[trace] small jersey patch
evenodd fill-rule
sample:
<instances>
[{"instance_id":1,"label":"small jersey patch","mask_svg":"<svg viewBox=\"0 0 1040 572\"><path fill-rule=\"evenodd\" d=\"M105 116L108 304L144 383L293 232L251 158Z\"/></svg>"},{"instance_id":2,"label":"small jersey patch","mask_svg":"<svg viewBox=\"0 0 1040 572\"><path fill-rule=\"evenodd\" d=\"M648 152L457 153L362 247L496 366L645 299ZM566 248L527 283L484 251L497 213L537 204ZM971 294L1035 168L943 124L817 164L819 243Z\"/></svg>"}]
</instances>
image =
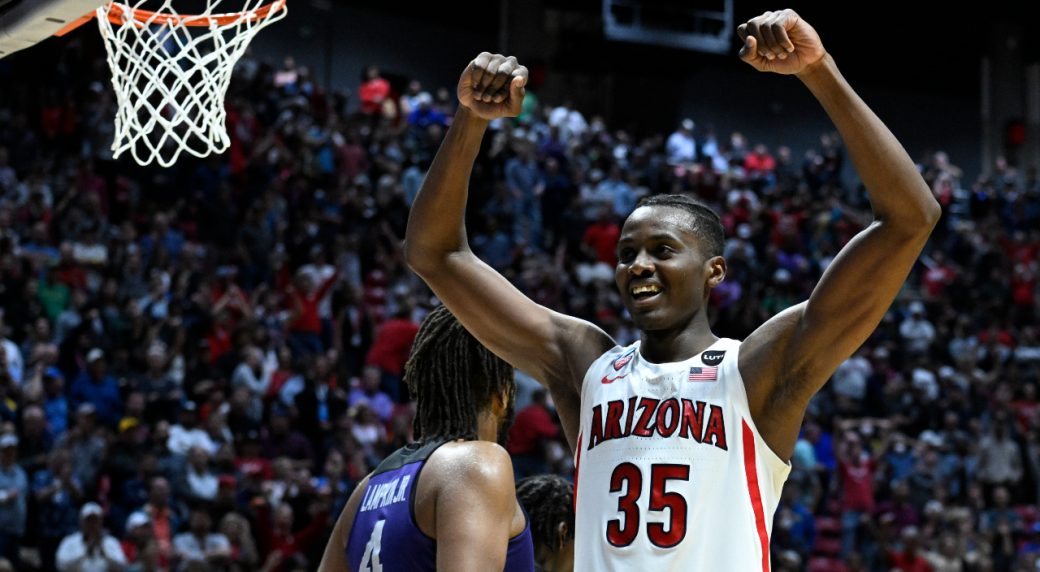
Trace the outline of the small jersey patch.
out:
<instances>
[{"instance_id":1,"label":"small jersey patch","mask_svg":"<svg viewBox=\"0 0 1040 572\"><path fill-rule=\"evenodd\" d=\"M717 381L718 369L717 367L691 367L689 373L689 381L693 382L700 381Z\"/></svg>"},{"instance_id":2,"label":"small jersey patch","mask_svg":"<svg viewBox=\"0 0 1040 572\"><path fill-rule=\"evenodd\" d=\"M613 362L613 367L615 371L619 371L623 368L633 359L635 352L634 348L624 355Z\"/></svg>"},{"instance_id":3,"label":"small jersey patch","mask_svg":"<svg viewBox=\"0 0 1040 572\"><path fill-rule=\"evenodd\" d=\"M704 351L701 355L701 360L705 365L712 366L718 366L722 361L726 352L724 351L718 351L710 350L708 351Z\"/></svg>"}]
</instances>

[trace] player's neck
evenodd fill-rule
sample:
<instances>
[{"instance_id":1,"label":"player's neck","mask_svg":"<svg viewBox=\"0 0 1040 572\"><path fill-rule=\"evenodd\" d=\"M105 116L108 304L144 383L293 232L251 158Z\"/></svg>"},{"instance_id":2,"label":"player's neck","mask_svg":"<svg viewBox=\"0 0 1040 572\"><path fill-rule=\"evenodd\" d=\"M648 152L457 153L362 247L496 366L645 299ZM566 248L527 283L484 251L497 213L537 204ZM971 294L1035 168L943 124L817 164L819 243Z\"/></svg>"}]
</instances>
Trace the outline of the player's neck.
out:
<instances>
[{"instance_id":1,"label":"player's neck","mask_svg":"<svg viewBox=\"0 0 1040 572\"><path fill-rule=\"evenodd\" d=\"M501 421L494 414L490 409L486 408L478 414L478 422L477 435L478 439L483 441L498 442L498 433L501 425Z\"/></svg>"},{"instance_id":2,"label":"player's neck","mask_svg":"<svg viewBox=\"0 0 1040 572\"><path fill-rule=\"evenodd\" d=\"M714 344L718 339L711 330L706 318L700 315L684 328L675 330L645 331L641 332L640 356L653 363L666 363L686 360Z\"/></svg>"}]
</instances>

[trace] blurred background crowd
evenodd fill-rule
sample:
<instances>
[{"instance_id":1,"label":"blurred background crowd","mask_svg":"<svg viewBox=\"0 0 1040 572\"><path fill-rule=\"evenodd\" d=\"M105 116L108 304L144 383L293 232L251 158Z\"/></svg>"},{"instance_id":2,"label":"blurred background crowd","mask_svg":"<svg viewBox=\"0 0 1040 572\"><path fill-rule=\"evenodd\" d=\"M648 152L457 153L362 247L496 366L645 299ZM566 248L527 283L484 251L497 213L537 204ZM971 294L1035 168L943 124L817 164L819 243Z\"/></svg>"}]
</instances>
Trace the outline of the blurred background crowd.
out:
<instances>
[{"instance_id":1,"label":"blurred background crowd","mask_svg":"<svg viewBox=\"0 0 1040 572\"><path fill-rule=\"evenodd\" d=\"M389 452L410 441L413 408L400 376L419 322L437 301L403 263L400 248L409 209L455 110L454 89L384 78L373 65L352 91L327 92L302 65L244 57L227 100L231 149L219 158L182 160L171 169L144 169L110 156L114 102L99 50L74 41L57 50L53 73L37 81L15 81L17 65L0 66L0 423L0 570L314 570L334 522L355 484ZM942 150L910 149L945 213L917 268L874 336L842 366L810 406L772 533L775 570L1036 571L1040 554L1040 407L1036 399L1040 347L1036 310L1040 185L1035 168L1017 169L1000 160L983 175L962 172ZM723 117L679 119L672 132L636 133L617 129L568 105L539 101L535 89L517 120L493 123L474 169L468 217L469 241L478 255L542 305L595 322L624 345L636 338L614 287L615 245L622 221L642 195L692 192L723 214L729 277L712 295L712 321L717 335L741 338L778 311L804 300L842 245L872 220L863 190L848 176L840 139L826 132L812 149L771 148L747 138ZM570 477L573 465L550 401L535 381L519 373L518 413L508 445L518 477L551 471Z\"/></svg>"}]
</instances>

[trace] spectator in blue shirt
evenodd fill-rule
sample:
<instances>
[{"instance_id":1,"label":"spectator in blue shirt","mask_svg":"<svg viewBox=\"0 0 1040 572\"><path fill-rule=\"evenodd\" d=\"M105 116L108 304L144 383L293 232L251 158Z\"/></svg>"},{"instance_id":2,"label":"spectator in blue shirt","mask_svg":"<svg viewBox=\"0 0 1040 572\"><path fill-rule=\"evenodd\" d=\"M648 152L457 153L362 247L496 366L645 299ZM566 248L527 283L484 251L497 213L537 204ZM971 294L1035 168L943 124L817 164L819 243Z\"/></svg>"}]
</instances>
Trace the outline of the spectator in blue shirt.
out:
<instances>
[{"instance_id":1,"label":"spectator in blue shirt","mask_svg":"<svg viewBox=\"0 0 1040 572\"><path fill-rule=\"evenodd\" d=\"M71 389L72 405L77 406L83 403L89 403L94 406L98 419L105 426L115 428L122 416L123 404L116 379L107 373L103 350L94 347L87 355L87 367L73 383Z\"/></svg>"},{"instance_id":2,"label":"spectator in blue shirt","mask_svg":"<svg viewBox=\"0 0 1040 572\"><path fill-rule=\"evenodd\" d=\"M448 122L446 116L442 113L433 108L433 97L427 92L422 92L416 98L418 106L410 112L407 119L409 126L424 130L429 126L434 124L442 126L446 126Z\"/></svg>"},{"instance_id":3,"label":"spectator in blue shirt","mask_svg":"<svg viewBox=\"0 0 1040 572\"><path fill-rule=\"evenodd\" d=\"M57 368L51 367L44 371L42 378L44 387L45 397L43 408L48 426L53 437L57 439L63 436L68 428L69 406L64 390L64 377Z\"/></svg>"},{"instance_id":4,"label":"spectator in blue shirt","mask_svg":"<svg viewBox=\"0 0 1040 572\"><path fill-rule=\"evenodd\" d=\"M15 569L19 569L19 546L25 531L27 508L28 481L24 470L16 463L18 439L14 434L5 434L0 439L0 555L11 561Z\"/></svg>"},{"instance_id":5,"label":"spectator in blue shirt","mask_svg":"<svg viewBox=\"0 0 1040 572\"><path fill-rule=\"evenodd\" d=\"M71 456L65 450L57 450L50 456L48 468L34 474L32 489L37 505L37 511L40 551L44 571L54 569L54 559L59 545L64 537L78 531L78 504L82 495L82 484L72 471Z\"/></svg>"}]
</instances>

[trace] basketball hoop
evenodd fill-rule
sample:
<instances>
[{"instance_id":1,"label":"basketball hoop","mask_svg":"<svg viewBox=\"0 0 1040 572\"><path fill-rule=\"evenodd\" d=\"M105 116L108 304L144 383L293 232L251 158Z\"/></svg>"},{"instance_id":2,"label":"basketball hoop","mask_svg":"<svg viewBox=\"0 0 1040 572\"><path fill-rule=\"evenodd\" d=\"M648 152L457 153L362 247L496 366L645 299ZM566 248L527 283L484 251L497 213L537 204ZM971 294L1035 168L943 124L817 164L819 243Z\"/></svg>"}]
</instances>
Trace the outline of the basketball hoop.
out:
<instances>
[{"instance_id":1,"label":"basketball hoop","mask_svg":"<svg viewBox=\"0 0 1040 572\"><path fill-rule=\"evenodd\" d=\"M254 36L262 29L287 15L286 0L275 0L265 5L263 0L205 0L205 10L195 15L180 15L172 5L184 0L129 0L122 4L113 0L95 11L100 30L105 43L117 105L112 149L116 158L128 151L141 166L154 162L163 167L171 166L183 151L201 158L227 150L230 144L225 125L226 113L224 102L235 64L243 54ZM232 1L245 9L239 12L217 13ZM142 9L147 3L160 4L153 10Z\"/></svg>"}]
</instances>

